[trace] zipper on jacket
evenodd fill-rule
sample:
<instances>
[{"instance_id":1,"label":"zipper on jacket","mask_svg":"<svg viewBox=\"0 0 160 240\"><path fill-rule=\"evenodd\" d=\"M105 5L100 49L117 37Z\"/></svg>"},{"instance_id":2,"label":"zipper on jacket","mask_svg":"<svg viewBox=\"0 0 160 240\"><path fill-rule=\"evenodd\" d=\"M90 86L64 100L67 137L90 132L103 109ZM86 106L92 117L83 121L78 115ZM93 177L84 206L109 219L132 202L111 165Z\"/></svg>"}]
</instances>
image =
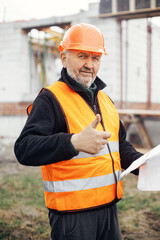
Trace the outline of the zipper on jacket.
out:
<instances>
[{"instance_id":1,"label":"zipper on jacket","mask_svg":"<svg viewBox=\"0 0 160 240\"><path fill-rule=\"evenodd\" d=\"M110 148L109 143L107 143L107 147L109 152L110 158L111 156L112 164L113 172L115 180L116 186L115 190L116 198L114 199L118 200L117 195L117 184L118 182L117 177L115 172L114 161ZM101 110L99 104L98 97L97 99L97 103L98 105L101 118L101 123L104 130L105 132L105 128L102 116Z\"/></svg>"},{"instance_id":2,"label":"zipper on jacket","mask_svg":"<svg viewBox=\"0 0 160 240\"><path fill-rule=\"evenodd\" d=\"M97 114L97 108L95 104L93 106L94 113Z\"/></svg>"}]
</instances>

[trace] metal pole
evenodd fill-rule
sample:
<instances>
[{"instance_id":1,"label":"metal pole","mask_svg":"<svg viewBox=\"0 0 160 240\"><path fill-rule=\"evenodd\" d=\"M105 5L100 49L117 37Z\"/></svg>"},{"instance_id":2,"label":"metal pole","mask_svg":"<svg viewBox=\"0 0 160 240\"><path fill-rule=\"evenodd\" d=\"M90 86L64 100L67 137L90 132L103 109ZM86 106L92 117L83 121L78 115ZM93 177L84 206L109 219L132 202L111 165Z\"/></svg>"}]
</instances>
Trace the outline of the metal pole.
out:
<instances>
[{"instance_id":1,"label":"metal pole","mask_svg":"<svg viewBox=\"0 0 160 240\"><path fill-rule=\"evenodd\" d=\"M152 36L151 22L148 18L147 20L147 109L150 109L151 107L151 34Z\"/></svg>"},{"instance_id":2,"label":"metal pole","mask_svg":"<svg viewBox=\"0 0 160 240\"><path fill-rule=\"evenodd\" d=\"M46 71L45 67L46 53L46 37L45 35L43 42L43 51L42 66L42 72L43 76L42 74L43 78L43 82L42 80L43 87L45 87L45 83Z\"/></svg>"},{"instance_id":3,"label":"metal pole","mask_svg":"<svg viewBox=\"0 0 160 240\"><path fill-rule=\"evenodd\" d=\"M123 108L123 59L122 54L123 56L123 51L122 36L122 20L119 21L120 27L120 108Z\"/></svg>"},{"instance_id":4,"label":"metal pole","mask_svg":"<svg viewBox=\"0 0 160 240\"><path fill-rule=\"evenodd\" d=\"M30 31L29 42L29 46L30 60L30 79L29 88L31 94L32 91L32 53L33 55L32 48L32 38L31 33Z\"/></svg>"},{"instance_id":5,"label":"metal pole","mask_svg":"<svg viewBox=\"0 0 160 240\"><path fill-rule=\"evenodd\" d=\"M127 94L128 90L128 20L126 20L126 42L125 57L125 107L127 107L128 97L128 92Z\"/></svg>"}]
</instances>

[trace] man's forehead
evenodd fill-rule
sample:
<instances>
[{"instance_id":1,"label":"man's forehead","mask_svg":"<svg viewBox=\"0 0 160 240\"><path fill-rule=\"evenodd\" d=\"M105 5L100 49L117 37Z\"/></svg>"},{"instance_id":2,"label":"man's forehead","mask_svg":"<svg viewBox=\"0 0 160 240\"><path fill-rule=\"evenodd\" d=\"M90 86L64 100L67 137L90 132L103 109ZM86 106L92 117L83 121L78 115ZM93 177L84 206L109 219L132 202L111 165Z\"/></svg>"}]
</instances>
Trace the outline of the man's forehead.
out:
<instances>
[{"instance_id":1,"label":"man's forehead","mask_svg":"<svg viewBox=\"0 0 160 240\"><path fill-rule=\"evenodd\" d=\"M88 51L76 50L68 50L78 55L79 54L87 55L100 56L102 55L102 53L92 52Z\"/></svg>"}]
</instances>

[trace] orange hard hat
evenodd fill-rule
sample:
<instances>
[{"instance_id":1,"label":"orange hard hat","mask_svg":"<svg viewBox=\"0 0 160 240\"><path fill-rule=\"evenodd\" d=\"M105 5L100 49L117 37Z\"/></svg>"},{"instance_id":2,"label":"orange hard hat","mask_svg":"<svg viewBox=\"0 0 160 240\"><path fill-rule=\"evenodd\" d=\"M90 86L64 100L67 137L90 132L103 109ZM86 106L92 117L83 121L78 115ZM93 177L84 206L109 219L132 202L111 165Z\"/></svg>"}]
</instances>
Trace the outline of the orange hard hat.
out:
<instances>
[{"instance_id":1,"label":"orange hard hat","mask_svg":"<svg viewBox=\"0 0 160 240\"><path fill-rule=\"evenodd\" d=\"M72 28L69 28L65 34L63 39L59 46L59 51L63 52L64 49L68 50L70 49L75 50L79 50L92 52L99 53L104 53L106 56L107 54L104 47L104 40L103 35L99 29L91 24L82 23L71 27Z\"/></svg>"}]
</instances>

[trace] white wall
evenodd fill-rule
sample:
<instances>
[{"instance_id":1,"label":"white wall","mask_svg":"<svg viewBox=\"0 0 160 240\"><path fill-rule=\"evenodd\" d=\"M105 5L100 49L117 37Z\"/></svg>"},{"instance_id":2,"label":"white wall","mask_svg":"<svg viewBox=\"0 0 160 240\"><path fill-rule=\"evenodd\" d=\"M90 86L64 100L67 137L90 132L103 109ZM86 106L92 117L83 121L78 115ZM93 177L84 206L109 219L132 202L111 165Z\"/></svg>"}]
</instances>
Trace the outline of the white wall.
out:
<instances>
[{"instance_id":1,"label":"white wall","mask_svg":"<svg viewBox=\"0 0 160 240\"><path fill-rule=\"evenodd\" d=\"M0 101L17 101L21 100L22 96L22 93L28 92L29 84L29 71L28 50L27 45L26 36L21 33L20 30L15 27L16 23L6 23L4 24L0 24L0 33L1 31L0 38L0 77L1 75L0 84Z\"/></svg>"},{"instance_id":2,"label":"white wall","mask_svg":"<svg viewBox=\"0 0 160 240\"><path fill-rule=\"evenodd\" d=\"M0 116L0 137L9 138L17 138L22 130L23 127L26 121L27 117L28 116Z\"/></svg>"},{"instance_id":3,"label":"white wall","mask_svg":"<svg viewBox=\"0 0 160 240\"><path fill-rule=\"evenodd\" d=\"M124 100L128 102L146 102L147 92L147 30L146 19L140 19L138 20L132 20L124 21L123 24L123 50L124 48L123 55L123 80L124 96ZM126 41L127 43L128 48L126 48ZM127 29L128 27L128 34L126 33ZM127 88L127 93L126 90L126 86Z\"/></svg>"},{"instance_id":4,"label":"white wall","mask_svg":"<svg viewBox=\"0 0 160 240\"><path fill-rule=\"evenodd\" d=\"M154 26L152 28L152 59L151 72L152 90L151 96L151 100L154 104L154 102L159 102L160 104L160 27Z\"/></svg>"},{"instance_id":5,"label":"white wall","mask_svg":"<svg viewBox=\"0 0 160 240\"><path fill-rule=\"evenodd\" d=\"M147 19L136 19L134 20L128 20L128 58L126 58L126 43L127 39L126 34L126 21L123 21L123 79L124 99L128 102L147 102L147 55L148 51L147 46ZM160 88L159 82L160 80L160 69L159 65L160 59L160 28L152 24L151 47L152 54L151 61L151 85L152 83L151 90L151 102L155 103L160 103L160 94L159 96ZM127 92L125 95L125 89L127 85ZM126 70L128 75L127 80L126 77ZM128 67L128 71L127 71L126 66Z\"/></svg>"}]
</instances>

